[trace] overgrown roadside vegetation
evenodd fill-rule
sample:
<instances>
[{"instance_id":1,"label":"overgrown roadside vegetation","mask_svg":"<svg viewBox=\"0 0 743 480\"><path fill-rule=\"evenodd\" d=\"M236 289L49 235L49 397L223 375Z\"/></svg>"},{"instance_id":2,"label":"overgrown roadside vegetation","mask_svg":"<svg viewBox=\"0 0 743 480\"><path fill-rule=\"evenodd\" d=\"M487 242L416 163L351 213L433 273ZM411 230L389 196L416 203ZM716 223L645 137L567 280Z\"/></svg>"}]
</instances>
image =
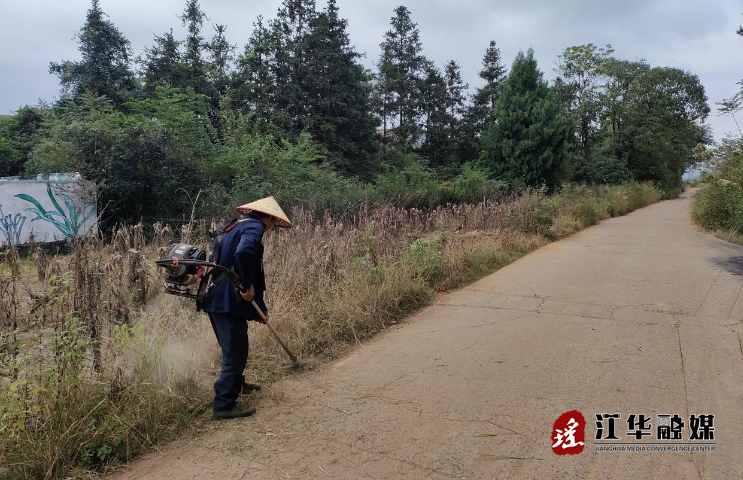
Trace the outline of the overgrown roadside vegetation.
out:
<instances>
[{"instance_id":1,"label":"overgrown roadside vegetation","mask_svg":"<svg viewBox=\"0 0 743 480\"><path fill-rule=\"evenodd\" d=\"M743 140L738 139L725 142L714 150L708 152L708 158L710 169L701 176L702 187L695 195L692 208L693 219L704 228L713 232L720 238L743 246Z\"/></svg>"},{"instance_id":2,"label":"overgrown roadside vegetation","mask_svg":"<svg viewBox=\"0 0 743 480\"><path fill-rule=\"evenodd\" d=\"M201 245L207 224L197 221L178 232L156 225L153 244L145 245L141 226L119 229L108 244L95 239L73 244L71 255L49 258L38 250L33 262L19 259L12 248L5 253L0 271L1 336L0 423L0 478L52 478L85 476L124 462L200 423L211 402L210 388L219 366L217 345L204 314L195 312L191 301L159 293L161 280L152 263L174 239ZM297 228L268 236L266 240L266 269L269 275L269 302L274 325L301 356L328 359L429 303L438 291L459 287L487 274L546 243L613 216L621 215L661 199L658 191L644 184L592 187L574 186L548 197L544 191L529 191L517 197L485 203L442 206L429 211L384 206L361 210L349 221L313 217L311 212L295 208L291 216ZM253 325L251 337L251 363L247 374L252 381L269 382L281 375L278 365L286 362L283 353L261 325Z\"/></svg>"},{"instance_id":3,"label":"overgrown roadside vegetation","mask_svg":"<svg viewBox=\"0 0 743 480\"><path fill-rule=\"evenodd\" d=\"M718 103L718 112L722 115L730 115L738 128L738 136L729 136L711 149L697 148L696 157L706 160L706 168L700 179L703 185L700 191L696 193L692 207L692 218L704 228L714 232L716 236L730 242L743 246L743 134L735 114L743 110L743 80L737 83L742 86L735 95ZM739 27L736 33L743 36L743 27Z\"/></svg>"}]
</instances>

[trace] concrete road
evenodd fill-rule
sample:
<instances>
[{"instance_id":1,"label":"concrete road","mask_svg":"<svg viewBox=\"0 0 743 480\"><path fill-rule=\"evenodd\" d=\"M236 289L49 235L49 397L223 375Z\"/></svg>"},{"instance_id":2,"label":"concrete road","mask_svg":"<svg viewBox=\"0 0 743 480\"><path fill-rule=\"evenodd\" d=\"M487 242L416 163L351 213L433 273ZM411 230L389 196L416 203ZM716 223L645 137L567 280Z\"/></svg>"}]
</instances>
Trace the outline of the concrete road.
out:
<instances>
[{"instance_id":1,"label":"concrete road","mask_svg":"<svg viewBox=\"0 0 743 480\"><path fill-rule=\"evenodd\" d=\"M687 197L650 206L627 216L611 220L539 250L463 290L441 296L435 304L332 365L279 382L261 396L256 417L211 424L198 438L173 444L123 469L115 479L169 478L453 479L638 478L743 479L743 348L741 344L743 249L699 232L690 224ZM579 410L586 421L583 453L571 455L553 454L553 424L565 411ZM658 440L658 415L676 415L685 423L679 440ZM607 440L609 420L602 420L602 440L596 440L596 414L621 414L615 422L615 440ZM644 415L650 421L641 426L628 424L631 415ZM701 421L695 433L703 439L691 440L691 415ZM638 440L628 431L651 433ZM682 451L656 451L669 444ZM613 447L614 451L597 451L597 447Z\"/></svg>"}]
</instances>

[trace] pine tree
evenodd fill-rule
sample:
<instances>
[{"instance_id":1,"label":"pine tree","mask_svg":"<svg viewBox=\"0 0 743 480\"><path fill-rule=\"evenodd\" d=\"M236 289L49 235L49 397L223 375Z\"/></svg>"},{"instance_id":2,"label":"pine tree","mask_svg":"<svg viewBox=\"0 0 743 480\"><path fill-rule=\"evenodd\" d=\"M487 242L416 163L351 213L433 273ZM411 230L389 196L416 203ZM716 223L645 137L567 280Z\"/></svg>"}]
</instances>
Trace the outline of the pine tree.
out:
<instances>
[{"instance_id":1,"label":"pine tree","mask_svg":"<svg viewBox=\"0 0 743 480\"><path fill-rule=\"evenodd\" d=\"M399 141L416 144L421 129L418 123L421 113L422 93L420 87L427 77L426 67L427 61L423 55L417 24L412 21L410 12L404 5L394 9L395 15L391 20L391 30L387 31L380 46L382 50L378 67L378 79L382 102L381 111L383 119L383 134L386 139L390 131L395 131L394 138Z\"/></svg>"},{"instance_id":2,"label":"pine tree","mask_svg":"<svg viewBox=\"0 0 743 480\"><path fill-rule=\"evenodd\" d=\"M482 163L498 177L515 185L539 186L544 185L551 189L555 188L559 180L558 174L567 157L567 145L572 126L563 107L555 102L530 49L526 55L520 51L514 62L510 73L504 84L495 107L496 121L487 134L483 142Z\"/></svg>"},{"instance_id":3,"label":"pine tree","mask_svg":"<svg viewBox=\"0 0 743 480\"><path fill-rule=\"evenodd\" d=\"M488 130L494 119L493 114L494 108L500 92L501 85L506 77L506 68L502 65L500 49L496 45L496 41L490 41L488 48L487 48L482 61L482 68L478 73L479 77L485 81L485 85L476 89L472 99L472 104L468 113L469 122L472 126L474 135L480 137L484 132Z\"/></svg>"},{"instance_id":4,"label":"pine tree","mask_svg":"<svg viewBox=\"0 0 743 480\"><path fill-rule=\"evenodd\" d=\"M49 71L60 78L62 101L79 98L84 92L92 92L97 95L109 97L118 107L124 102L127 96L135 87L133 74L130 68L130 43L112 23L104 18L105 14L101 9L98 0L92 0L91 8L87 12L86 21L77 36L82 59L78 62L66 61L59 63L51 62Z\"/></svg>"},{"instance_id":5,"label":"pine tree","mask_svg":"<svg viewBox=\"0 0 743 480\"><path fill-rule=\"evenodd\" d=\"M273 37L263 22L263 18L260 15L254 25L253 32L242 54L238 57L236 70L231 77L229 93L229 98L232 106L245 113L252 113L263 128L267 129L274 110L275 86L275 80L271 66L274 54Z\"/></svg>"},{"instance_id":6,"label":"pine tree","mask_svg":"<svg viewBox=\"0 0 743 480\"><path fill-rule=\"evenodd\" d=\"M326 9L310 22L311 30L305 41L305 54L307 58L305 83L307 120L307 129L315 139L336 156L336 166L340 171L366 179L371 179L377 170L372 160L372 154L376 148L375 135L376 120L371 113L371 87L369 75L357 61L362 56L352 47L346 30L348 21L340 18L335 0L329 0Z\"/></svg>"},{"instance_id":7,"label":"pine tree","mask_svg":"<svg viewBox=\"0 0 743 480\"><path fill-rule=\"evenodd\" d=\"M187 0L185 9L183 14L179 17L182 23L187 29L188 33L185 43L185 53L183 57L186 67L187 72L188 86L192 87L196 93L203 94L210 98L213 104L218 102L215 90L209 83L207 77L207 67L203 57L203 51L205 48L205 40L201 33L204 21L207 20L207 16L201 9L198 0Z\"/></svg>"},{"instance_id":8,"label":"pine tree","mask_svg":"<svg viewBox=\"0 0 743 480\"><path fill-rule=\"evenodd\" d=\"M143 61L143 70L145 89L152 94L157 86L168 88L186 88L188 84L188 80L187 69L180 51L181 42L175 40L172 29L162 36L156 36L154 46L146 50L145 57Z\"/></svg>"},{"instance_id":9,"label":"pine tree","mask_svg":"<svg viewBox=\"0 0 743 480\"><path fill-rule=\"evenodd\" d=\"M459 141L460 129L460 123L466 111L466 92L469 87L463 80L461 76L460 67L455 60L450 60L447 64L445 70L445 77L447 88L446 105L448 116L448 123L447 127L449 138L452 143L456 143Z\"/></svg>"},{"instance_id":10,"label":"pine tree","mask_svg":"<svg viewBox=\"0 0 743 480\"><path fill-rule=\"evenodd\" d=\"M272 39L272 59L271 66L272 76L275 83L273 122L290 132L298 134L306 128L307 114L305 96L308 57L306 53L306 39L310 32L311 22L317 17L317 13L314 0L283 0L282 6L279 10L275 19L270 22L270 27Z\"/></svg>"},{"instance_id":11,"label":"pine tree","mask_svg":"<svg viewBox=\"0 0 743 480\"><path fill-rule=\"evenodd\" d=\"M467 84L463 82L458 64L452 59L447 64L443 75L430 61L426 67L426 81L420 86L423 96L421 104L422 110L422 123L425 133L425 140L420 151L439 172L447 177L455 176L458 172L460 164L459 153L459 146L463 132L462 128L462 117L465 109Z\"/></svg>"},{"instance_id":12,"label":"pine tree","mask_svg":"<svg viewBox=\"0 0 743 480\"><path fill-rule=\"evenodd\" d=\"M451 146L448 128L450 124L448 113L447 82L433 62L427 61L423 69L425 73L421 80L418 88L421 92L420 105L420 121L424 140L419 150L420 154L427 159L431 166L438 169L445 167L450 162Z\"/></svg>"},{"instance_id":13,"label":"pine tree","mask_svg":"<svg viewBox=\"0 0 743 480\"><path fill-rule=\"evenodd\" d=\"M235 46L229 43L225 36L226 27L221 24L214 25L215 33L213 37L206 47L209 54L209 61L207 65L207 77L209 82L220 98L226 93L229 83L230 69L234 56Z\"/></svg>"},{"instance_id":14,"label":"pine tree","mask_svg":"<svg viewBox=\"0 0 743 480\"><path fill-rule=\"evenodd\" d=\"M466 93L469 87L462 79L459 66L454 60L450 60L445 67L446 95L446 112L447 156L446 165L451 176L459 172L460 165L471 158L467 156L467 149L472 140L472 136L466 125L466 114L468 110Z\"/></svg>"}]
</instances>

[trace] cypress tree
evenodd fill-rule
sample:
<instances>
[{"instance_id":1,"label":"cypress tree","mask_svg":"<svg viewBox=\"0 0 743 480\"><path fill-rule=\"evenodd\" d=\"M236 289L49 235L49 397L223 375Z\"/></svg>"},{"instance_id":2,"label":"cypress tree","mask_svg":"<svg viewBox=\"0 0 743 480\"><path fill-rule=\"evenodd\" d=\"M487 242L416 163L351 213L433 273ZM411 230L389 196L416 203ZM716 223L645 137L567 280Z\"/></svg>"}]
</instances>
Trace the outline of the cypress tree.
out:
<instances>
[{"instance_id":1,"label":"cypress tree","mask_svg":"<svg viewBox=\"0 0 743 480\"><path fill-rule=\"evenodd\" d=\"M376 120L371 113L371 78L357 60L362 56L352 47L346 30L348 22L339 16L335 0L329 0L326 9L311 21L311 30L305 41L307 62L305 82L305 91L307 118L307 129L313 137L335 156L335 165L343 173L369 179L373 177L377 170L371 155L376 149L375 132Z\"/></svg>"},{"instance_id":2,"label":"cypress tree","mask_svg":"<svg viewBox=\"0 0 743 480\"><path fill-rule=\"evenodd\" d=\"M188 76L187 69L180 51L181 42L176 40L171 30L162 36L156 36L154 46L146 50L145 57L143 64L143 73L146 91L152 93L158 85L167 88L186 88L188 84Z\"/></svg>"},{"instance_id":3,"label":"cypress tree","mask_svg":"<svg viewBox=\"0 0 743 480\"><path fill-rule=\"evenodd\" d=\"M66 61L59 63L51 62L49 72L58 76L60 80L62 97L61 101L78 99L84 92L91 92L99 96L107 96L118 106L122 105L130 91L135 90L134 75L130 68L130 43L112 23L104 18L105 14L101 9L98 0L92 0L91 8L87 12L86 21L77 36L82 59L78 62Z\"/></svg>"},{"instance_id":4,"label":"cypress tree","mask_svg":"<svg viewBox=\"0 0 743 480\"><path fill-rule=\"evenodd\" d=\"M420 87L425 81L428 75L426 58L422 54L422 46L417 25L412 21L410 12L404 5L394 9L395 15L391 20L391 30L387 31L380 46L382 50L378 67L379 87L382 99L383 135L387 138L389 130L395 130L395 140L416 144L420 132L419 119L421 115L422 91Z\"/></svg>"},{"instance_id":5,"label":"cypress tree","mask_svg":"<svg viewBox=\"0 0 743 480\"><path fill-rule=\"evenodd\" d=\"M481 87L477 88L472 98L472 104L468 113L469 122L472 126L474 135L478 137L488 130L494 119L493 113L500 91L501 85L506 77L506 68L502 65L500 49L496 45L496 41L490 41L488 48L487 48L482 61L482 69L478 72L478 76L484 80L485 84Z\"/></svg>"},{"instance_id":6,"label":"cypress tree","mask_svg":"<svg viewBox=\"0 0 743 480\"><path fill-rule=\"evenodd\" d=\"M262 16L259 16L254 24L254 28L243 53L237 58L237 68L230 80L229 99L232 106L242 112L254 114L259 124L266 130L274 109L275 87L275 80L271 69L271 65L274 53L273 38L268 28L264 25Z\"/></svg>"},{"instance_id":7,"label":"cypress tree","mask_svg":"<svg viewBox=\"0 0 743 480\"><path fill-rule=\"evenodd\" d=\"M533 55L533 50L529 49L526 55L522 52L517 55L509 75L504 84L495 107L495 116L497 120L484 138L481 160L496 176L515 185L537 186L544 185L553 190L559 181L558 174L567 157L567 145L572 126L563 107L555 102Z\"/></svg>"},{"instance_id":8,"label":"cypress tree","mask_svg":"<svg viewBox=\"0 0 743 480\"><path fill-rule=\"evenodd\" d=\"M203 57L203 52L205 45L204 37L202 36L201 31L204 22L207 18L206 14L200 8L198 0L187 0L184 12L180 17L182 25L186 27L188 32L185 44L186 48L185 53L183 58L186 65L187 72L188 86L192 87L197 93L204 94L214 101L214 93L207 81L206 64Z\"/></svg>"}]
</instances>

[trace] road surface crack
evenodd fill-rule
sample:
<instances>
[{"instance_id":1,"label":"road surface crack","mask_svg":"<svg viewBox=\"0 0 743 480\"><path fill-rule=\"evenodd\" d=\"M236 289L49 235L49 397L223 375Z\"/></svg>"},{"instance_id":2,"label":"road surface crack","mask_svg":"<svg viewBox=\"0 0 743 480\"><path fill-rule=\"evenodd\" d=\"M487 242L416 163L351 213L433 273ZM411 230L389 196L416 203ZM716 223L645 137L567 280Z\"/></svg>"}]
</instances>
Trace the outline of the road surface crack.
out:
<instances>
[{"instance_id":1,"label":"road surface crack","mask_svg":"<svg viewBox=\"0 0 743 480\"><path fill-rule=\"evenodd\" d=\"M422 407L420 403L412 400L408 400L398 399L393 398L375 394L368 394L370 395L365 395L352 399L355 401L366 399L376 399L388 404L396 406L399 406L405 410L409 411L418 415L421 415L422 411ZM415 410L410 408L405 405L413 405L417 408Z\"/></svg>"},{"instance_id":2,"label":"road surface crack","mask_svg":"<svg viewBox=\"0 0 743 480\"><path fill-rule=\"evenodd\" d=\"M680 333L680 326L682 326L678 323L674 325L676 327L677 331L678 344L680 357L681 359L682 373L684 381L685 402L686 408L686 416L688 417L689 412L688 399L688 387L686 374L685 369L684 357L683 355L681 338Z\"/></svg>"},{"instance_id":3,"label":"road surface crack","mask_svg":"<svg viewBox=\"0 0 743 480\"><path fill-rule=\"evenodd\" d=\"M728 317L732 317L732 314L735 308L735 307L740 299L743 292L743 285L742 285L736 298L731 307Z\"/></svg>"},{"instance_id":4,"label":"road surface crack","mask_svg":"<svg viewBox=\"0 0 743 480\"><path fill-rule=\"evenodd\" d=\"M521 436L528 437L528 436L520 432L502 426L491 419L460 419L442 416L438 417L443 420L456 422L469 423L487 423L494 426L511 433L511 434Z\"/></svg>"},{"instance_id":5,"label":"road surface crack","mask_svg":"<svg viewBox=\"0 0 743 480\"><path fill-rule=\"evenodd\" d=\"M684 387L686 410L686 417L690 416L689 415L688 392L688 386L685 368L684 356L683 355L682 345L680 333L680 328L681 324L677 323L675 326L677 330L678 343L680 356L681 360L682 372L684 380ZM702 479L702 475L700 470L698 466L694 460L694 451L691 452L692 463L697 470L700 479Z\"/></svg>"},{"instance_id":6,"label":"road surface crack","mask_svg":"<svg viewBox=\"0 0 743 480\"><path fill-rule=\"evenodd\" d=\"M694 314L695 317L699 311L702 307L706 301L712 290L714 286L717 282L721 275L723 271L724 270L720 269L717 276L710 286L704 298L697 309L696 310Z\"/></svg>"}]
</instances>

